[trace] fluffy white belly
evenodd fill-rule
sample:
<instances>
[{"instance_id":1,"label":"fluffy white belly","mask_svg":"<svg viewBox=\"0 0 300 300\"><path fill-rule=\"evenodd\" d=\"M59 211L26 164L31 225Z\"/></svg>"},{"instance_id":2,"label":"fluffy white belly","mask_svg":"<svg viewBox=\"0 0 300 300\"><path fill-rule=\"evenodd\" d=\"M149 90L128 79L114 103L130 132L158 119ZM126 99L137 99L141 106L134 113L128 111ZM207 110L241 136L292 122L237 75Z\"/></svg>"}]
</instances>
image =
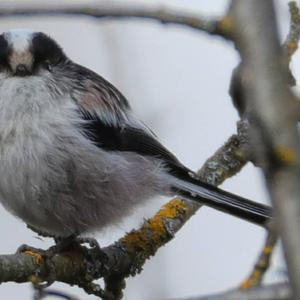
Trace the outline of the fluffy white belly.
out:
<instances>
[{"instance_id":1,"label":"fluffy white belly","mask_svg":"<svg viewBox=\"0 0 300 300\"><path fill-rule=\"evenodd\" d=\"M169 191L167 179L160 160L141 156L132 152L105 151L97 147L81 133L80 118L76 109L76 104L69 98L51 94L47 86L32 75L32 79L13 78L0 82L0 200L6 208L33 227L50 235L65 236L103 228L106 225L117 222L139 203L155 195Z\"/></svg>"},{"instance_id":2,"label":"fluffy white belly","mask_svg":"<svg viewBox=\"0 0 300 300\"><path fill-rule=\"evenodd\" d=\"M75 118L75 106L70 99L62 98L53 98L43 81L34 77L30 79L14 78L0 82L0 196L2 204L11 212L29 223L37 224L46 219L51 208L43 200L49 192L50 185L59 180L64 181L66 176L65 165L68 158L61 155L66 150L63 143L66 136L72 136L72 132L68 130Z\"/></svg>"}]
</instances>

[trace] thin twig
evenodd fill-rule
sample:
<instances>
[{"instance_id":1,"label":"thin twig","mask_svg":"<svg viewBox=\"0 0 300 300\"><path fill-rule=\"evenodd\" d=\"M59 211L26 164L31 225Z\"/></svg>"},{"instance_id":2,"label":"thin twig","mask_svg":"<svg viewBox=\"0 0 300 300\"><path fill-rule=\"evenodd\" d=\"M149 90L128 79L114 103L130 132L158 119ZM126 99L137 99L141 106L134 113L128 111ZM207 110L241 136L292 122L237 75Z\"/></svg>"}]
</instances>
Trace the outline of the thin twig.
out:
<instances>
[{"instance_id":1,"label":"thin twig","mask_svg":"<svg viewBox=\"0 0 300 300\"><path fill-rule=\"evenodd\" d=\"M272 255L274 251L278 238L277 234L274 230L269 230L267 234L267 236L265 244L251 274L248 277L248 278L243 281L240 287L242 289L248 289L261 285L263 279L265 274L269 267L271 262Z\"/></svg>"}]
</instances>

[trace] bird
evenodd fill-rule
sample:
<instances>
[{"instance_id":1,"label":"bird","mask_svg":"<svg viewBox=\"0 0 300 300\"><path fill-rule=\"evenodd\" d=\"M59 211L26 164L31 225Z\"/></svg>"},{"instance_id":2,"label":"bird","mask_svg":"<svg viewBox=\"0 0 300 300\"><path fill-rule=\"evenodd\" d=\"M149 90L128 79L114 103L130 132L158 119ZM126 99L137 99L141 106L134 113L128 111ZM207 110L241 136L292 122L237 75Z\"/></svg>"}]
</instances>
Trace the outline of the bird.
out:
<instances>
[{"instance_id":1,"label":"bird","mask_svg":"<svg viewBox=\"0 0 300 300\"><path fill-rule=\"evenodd\" d=\"M270 207L238 196L201 181L197 174L185 166L159 141L157 137L134 113L128 101L122 93L108 81L91 70L72 61L57 42L47 34L27 29L14 29L0 34L0 201L4 208L23 221L31 228L54 238L65 239L101 230L109 225L117 223L139 206L158 195L176 196L208 206L264 227L273 215Z\"/></svg>"}]
</instances>

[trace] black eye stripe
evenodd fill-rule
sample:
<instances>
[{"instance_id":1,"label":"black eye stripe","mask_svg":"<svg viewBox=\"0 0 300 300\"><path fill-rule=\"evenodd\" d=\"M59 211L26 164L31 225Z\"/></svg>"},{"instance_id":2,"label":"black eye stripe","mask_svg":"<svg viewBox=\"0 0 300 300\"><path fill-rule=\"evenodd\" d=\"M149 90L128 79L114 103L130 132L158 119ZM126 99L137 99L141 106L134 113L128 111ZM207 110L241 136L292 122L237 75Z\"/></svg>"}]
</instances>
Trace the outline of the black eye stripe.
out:
<instances>
[{"instance_id":1,"label":"black eye stripe","mask_svg":"<svg viewBox=\"0 0 300 300\"><path fill-rule=\"evenodd\" d=\"M66 60L66 57L63 51L59 45L52 39L48 36L43 33L36 33L33 38L32 40L32 44L31 51L33 55L34 59L34 63L35 67L36 67L47 61L51 64L56 64L58 63Z\"/></svg>"},{"instance_id":2,"label":"black eye stripe","mask_svg":"<svg viewBox=\"0 0 300 300\"><path fill-rule=\"evenodd\" d=\"M8 43L3 34L1 34L0 37L0 66L8 66L9 64L8 59L11 51Z\"/></svg>"}]
</instances>

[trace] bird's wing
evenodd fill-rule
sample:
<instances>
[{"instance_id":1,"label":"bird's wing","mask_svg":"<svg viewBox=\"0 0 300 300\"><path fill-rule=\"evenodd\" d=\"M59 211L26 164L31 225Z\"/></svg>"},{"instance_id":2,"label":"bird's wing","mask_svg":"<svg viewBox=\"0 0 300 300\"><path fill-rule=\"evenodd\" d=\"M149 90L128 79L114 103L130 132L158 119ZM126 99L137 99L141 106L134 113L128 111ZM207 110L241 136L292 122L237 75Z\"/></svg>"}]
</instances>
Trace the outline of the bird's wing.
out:
<instances>
[{"instance_id":1,"label":"bird's wing","mask_svg":"<svg viewBox=\"0 0 300 300\"><path fill-rule=\"evenodd\" d=\"M92 116L98 116L104 123L109 124L119 125L123 123L127 120L127 113L130 109L129 103L122 93L109 82L99 75L92 71L82 66L73 63L68 69L69 74L69 78L76 78L77 80L73 82L73 88L70 92L72 97L83 112L87 112Z\"/></svg>"},{"instance_id":2,"label":"bird's wing","mask_svg":"<svg viewBox=\"0 0 300 300\"><path fill-rule=\"evenodd\" d=\"M89 139L93 141L98 146L104 149L114 151L123 151L134 152L142 155L146 155L164 159L167 162L177 162L176 157L163 146L151 132L141 127L135 127L125 123L121 125L116 125L108 124L102 120L97 114L92 114L81 108L81 112L82 116L85 121L83 125L83 131Z\"/></svg>"},{"instance_id":3,"label":"bird's wing","mask_svg":"<svg viewBox=\"0 0 300 300\"><path fill-rule=\"evenodd\" d=\"M126 99L115 87L103 78L90 70L77 65L78 68L77 73L82 74L81 86L83 83L79 96L77 95L75 99L81 115L84 120L83 125L83 131L88 138L94 142L97 146L110 151L126 151L160 158L173 165L181 165L175 156L170 152L160 143L155 135L141 122L136 119L133 115Z\"/></svg>"},{"instance_id":4,"label":"bird's wing","mask_svg":"<svg viewBox=\"0 0 300 300\"><path fill-rule=\"evenodd\" d=\"M270 208L219 189L213 186L203 182L193 173L181 164L173 154L168 151L146 127L132 116L128 102L117 89L96 74L86 69L82 68L81 72L85 72L82 78L83 86L80 96L75 99L77 103L79 111L84 121L82 130L86 136L98 146L109 151L125 151L159 158L166 164L168 172L174 176L174 180L172 183L172 190L177 194L201 204L204 204L254 223L264 226L272 216ZM76 75L80 74L78 69Z\"/></svg>"}]
</instances>

